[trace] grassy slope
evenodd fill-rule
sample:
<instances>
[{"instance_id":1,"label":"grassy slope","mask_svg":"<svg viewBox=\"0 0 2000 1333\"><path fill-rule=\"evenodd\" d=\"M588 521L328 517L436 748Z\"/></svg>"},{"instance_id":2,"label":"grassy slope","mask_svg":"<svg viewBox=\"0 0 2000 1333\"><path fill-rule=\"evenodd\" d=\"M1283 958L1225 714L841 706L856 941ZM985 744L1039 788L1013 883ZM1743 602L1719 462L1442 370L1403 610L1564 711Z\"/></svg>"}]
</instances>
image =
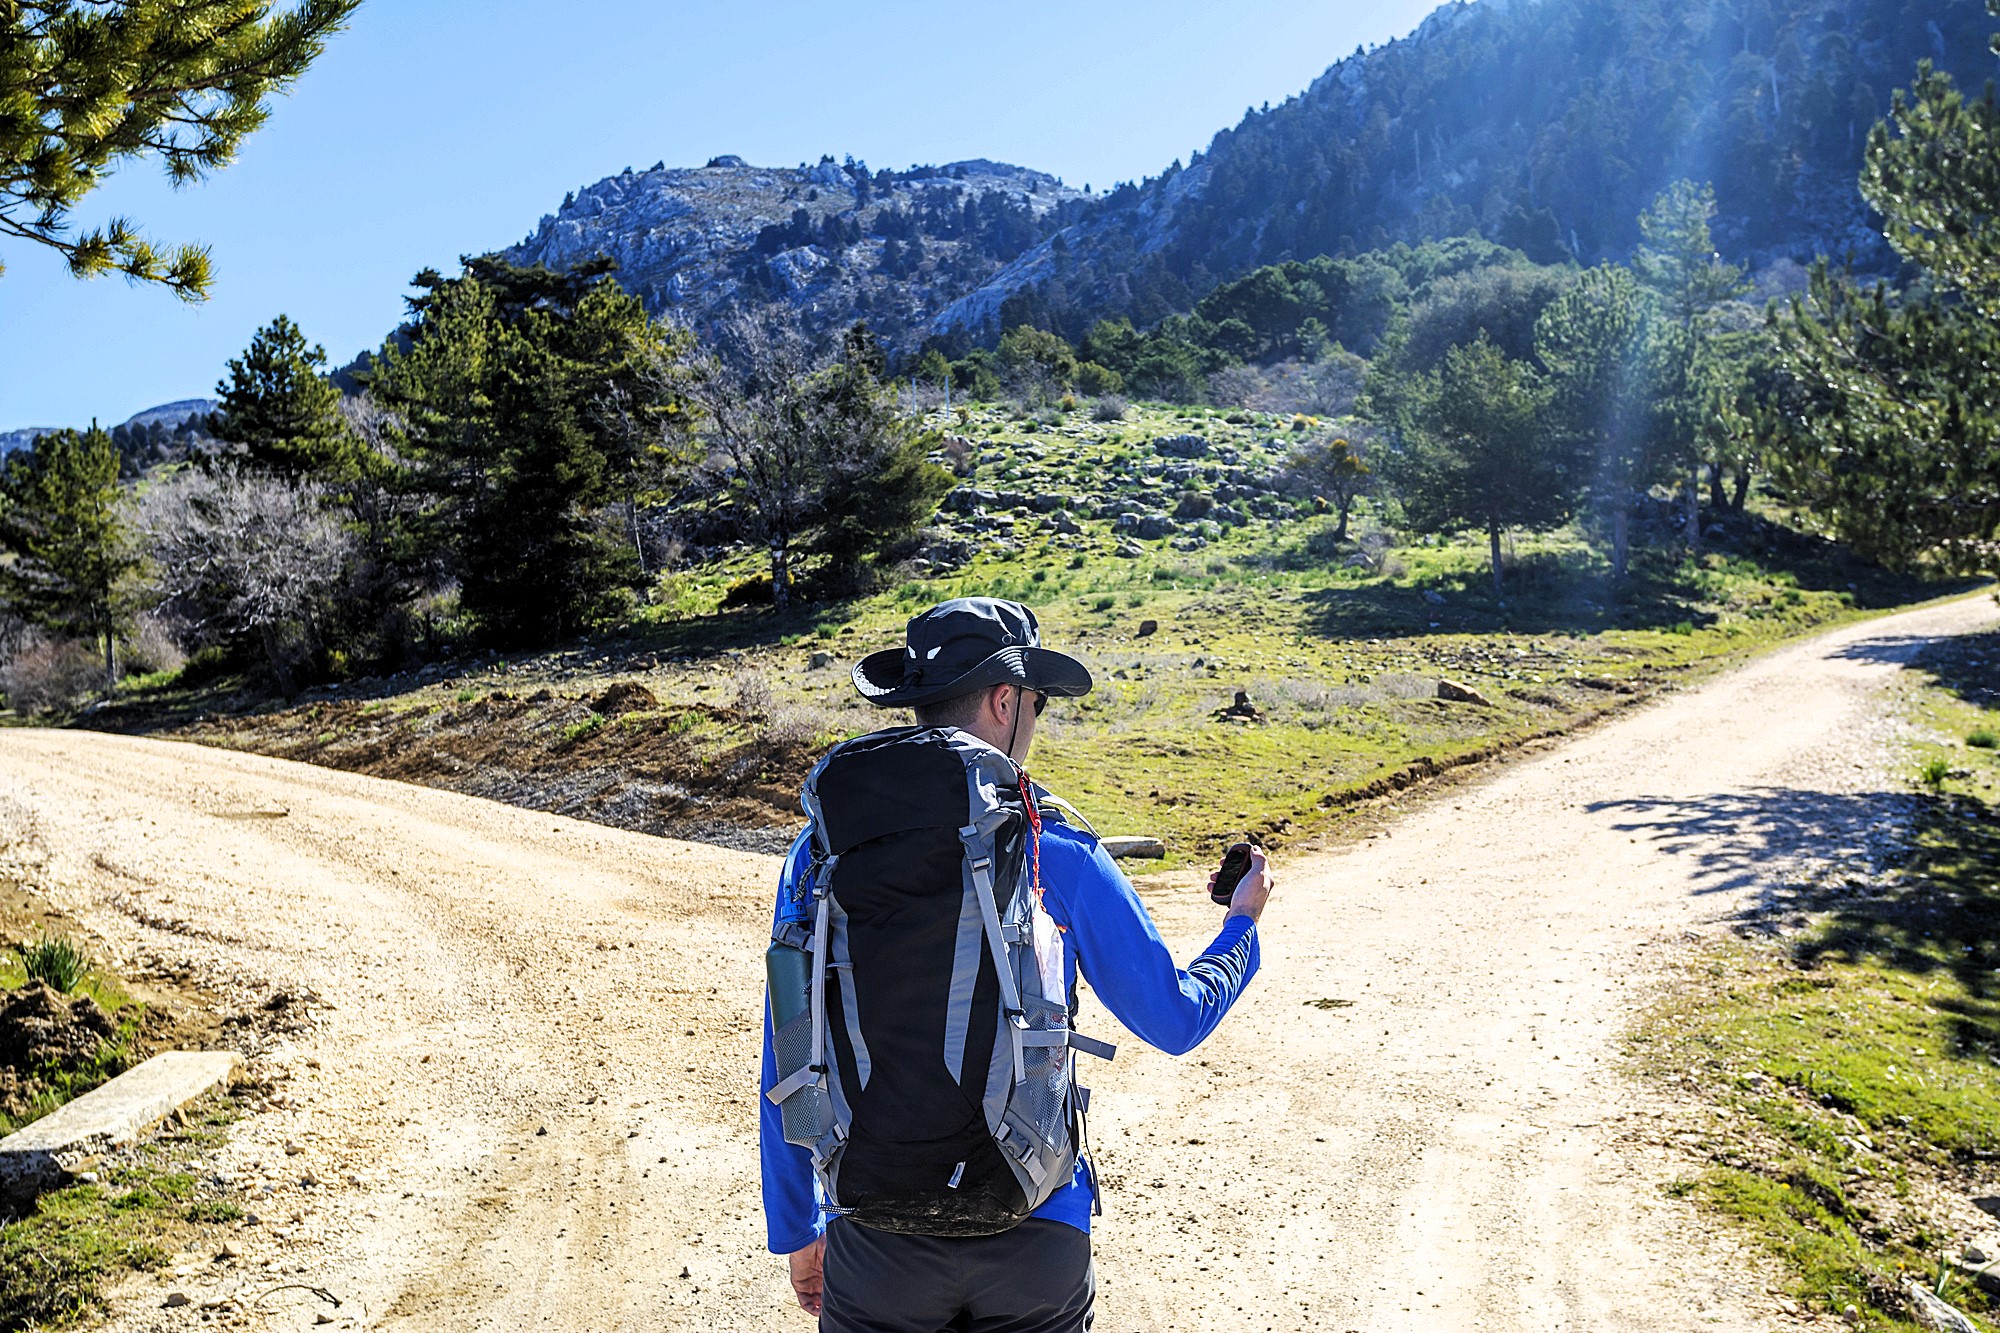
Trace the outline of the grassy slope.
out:
<instances>
[{"instance_id":1,"label":"grassy slope","mask_svg":"<svg viewBox=\"0 0 2000 1333\"><path fill-rule=\"evenodd\" d=\"M1915 1329L1898 1282L1913 1275L1991 1322L2000 1305L1953 1264L1969 1234L2000 1231L2000 1222L1973 1211L1973 1198L2000 1212L2000 1032L2000 751L1966 741L2000 732L2000 635L1988 634L1933 648L1908 676L1903 701L1921 736L1906 761L1910 797L1873 797L1886 809L1905 804L1915 832L1901 864L1877 878L1843 877L1839 898L1809 906L1809 926L1791 939L1737 940L1701 960L1678 1001L1654 1018L1636 1042L1642 1064L1698 1093L1713 1109L1703 1144L1709 1163L1677 1187L1737 1221L1787 1264L1799 1300L1835 1314L1852 1305L1867 1329Z\"/></svg>"},{"instance_id":2,"label":"grassy slope","mask_svg":"<svg viewBox=\"0 0 2000 1333\"><path fill-rule=\"evenodd\" d=\"M537 770L521 791L575 782L578 772L624 770L652 785L549 806L596 818L676 792L727 790L725 817L789 823L796 784L817 747L890 720L859 703L846 679L854 657L898 642L906 617L945 596L1012 596L1037 608L1047 640L1082 656L1099 680L1093 696L1050 709L1034 769L1105 831L1160 833L1178 858L1208 855L1230 835L1253 830L1274 843L1335 828L1355 795L1382 791L1432 767L1582 722L1631 697L1807 630L1942 590L1891 578L1760 521L1739 521L1721 549L1693 561L1642 551L1627 586L1614 590L1603 562L1574 532L1516 539L1506 602L1490 595L1483 540L1433 541L1386 552L1379 516L1363 508L1353 530L1378 563L1353 564L1357 548L1330 542L1331 520L1270 495L1239 502L1240 524L1214 527L1199 550L1154 540L1121 557L1113 521L1088 516L1091 503L1128 498L1171 512L1186 489L1211 497L1229 464L1159 456L1152 440L1197 432L1251 476L1272 473L1299 438L1289 419L1149 406L1116 423L1050 413L1038 421L979 406L942 425L973 440L966 482L1005 493L1068 496L1080 533L1065 536L1029 507L955 521L979 549L967 566L856 601L779 617L769 609L719 609L728 587L762 571L756 551L666 577L628 635L530 660L489 661L423 687L391 681L376 700L193 728L185 735L348 767L400 776L470 790L468 773L532 749ZM660 706L606 722L582 704L613 678L641 673ZM1445 676L1480 689L1492 706L1439 702L1435 685ZM1244 726L1214 720L1240 689L1264 721ZM480 708L504 704L510 730L479 742ZM168 689L147 697L156 718L189 698ZM517 703L542 686L554 694L532 718ZM834 670L805 670L814 649L832 652ZM432 741L462 751L426 764ZM1188 464L1223 474L1167 479Z\"/></svg>"}]
</instances>

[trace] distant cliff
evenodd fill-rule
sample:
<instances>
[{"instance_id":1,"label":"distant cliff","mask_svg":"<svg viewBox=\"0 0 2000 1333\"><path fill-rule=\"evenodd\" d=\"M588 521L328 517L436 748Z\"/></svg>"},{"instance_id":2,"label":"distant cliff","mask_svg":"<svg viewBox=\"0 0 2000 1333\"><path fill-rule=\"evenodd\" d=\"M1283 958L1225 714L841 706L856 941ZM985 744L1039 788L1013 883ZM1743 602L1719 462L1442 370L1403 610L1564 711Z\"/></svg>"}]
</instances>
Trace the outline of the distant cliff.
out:
<instances>
[{"instance_id":1,"label":"distant cliff","mask_svg":"<svg viewBox=\"0 0 2000 1333\"><path fill-rule=\"evenodd\" d=\"M912 346L934 316L1053 233L1090 215L1095 201L1044 173L983 160L878 172L852 160L794 168L755 167L726 155L695 169L628 170L571 194L526 240L504 253L511 262L568 267L603 253L618 262L617 279L657 314L674 313L699 329L732 314L792 320L815 334L864 319L893 345Z\"/></svg>"}]
</instances>

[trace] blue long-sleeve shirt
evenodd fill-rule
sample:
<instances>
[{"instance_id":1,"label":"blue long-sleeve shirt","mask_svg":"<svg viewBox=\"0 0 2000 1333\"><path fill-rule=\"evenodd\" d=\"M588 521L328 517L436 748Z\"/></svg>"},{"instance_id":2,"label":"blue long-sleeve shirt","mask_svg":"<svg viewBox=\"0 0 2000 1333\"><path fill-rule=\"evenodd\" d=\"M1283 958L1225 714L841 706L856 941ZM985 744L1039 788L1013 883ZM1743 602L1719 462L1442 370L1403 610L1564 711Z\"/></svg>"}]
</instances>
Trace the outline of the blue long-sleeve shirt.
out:
<instances>
[{"instance_id":1,"label":"blue long-sleeve shirt","mask_svg":"<svg viewBox=\"0 0 2000 1333\"><path fill-rule=\"evenodd\" d=\"M1213 942L1185 970L1178 967L1133 888L1093 835L1070 826L1049 822L1041 835L1044 906L1065 935L1065 964L1072 992L1079 970L1107 1009L1137 1037L1173 1055L1189 1052L1212 1032L1258 969L1260 958L1254 923L1248 917L1230 916ZM785 1255L809 1245L825 1228L809 1150L784 1141L779 1108L760 1094L760 1157L768 1248ZM1095 1185L1081 1161L1071 1181L1033 1213L1089 1232ZM768 1091L777 1081L767 996L760 1091ZM781 885L791 884L809 862L810 847L802 834L787 857Z\"/></svg>"}]
</instances>

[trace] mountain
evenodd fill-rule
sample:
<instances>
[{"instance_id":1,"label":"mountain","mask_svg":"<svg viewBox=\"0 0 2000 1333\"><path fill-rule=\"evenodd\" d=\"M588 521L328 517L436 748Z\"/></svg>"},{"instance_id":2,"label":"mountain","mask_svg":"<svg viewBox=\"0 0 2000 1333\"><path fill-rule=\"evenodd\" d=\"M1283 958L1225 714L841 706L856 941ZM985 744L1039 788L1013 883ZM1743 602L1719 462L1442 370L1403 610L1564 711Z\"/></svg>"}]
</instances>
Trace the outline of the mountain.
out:
<instances>
[{"instance_id":1,"label":"mountain","mask_svg":"<svg viewBox=\"0 0 2000 1333\"><path fill-rule=\"evenodd\" d=\"M1003 323L1031 322L1078 336L1099 316L1128 315L1142 326L1188 308L1215 285L1262 265L1476 231L1542 260L1625 258L1636 238L1636 216L1666 184L1683 177L1714 183L1720 211L1713 232L1726 257L1756 266L1829 254L1885 274L1895 267L1855 186L1866 135L1925 58L1976 90L1995 70L1983 0L1456 0L1433 13L1412 35L1336 62L1302 94L1248 112L1185 165L1093 198L1041 173L983 160L871 173L859 162L761 169L724 156L699 169L628 171L578 192L506 257L563 267L602 252L620 261L619 278L657 313L673 312L700 329L734 313L791 320L816 333L864 318L902 353L935 339L953 350L994 337Z\"/></svg>"},{"instance_id":2,"label":"mountain","mask_svg":"<svg viewBox=\"0 0 2000 1333\"><path fill-rule=\"evenodd\" d=\"M617 278L656 314L675 313L700 329L732 316L792 321L815 334L863 319L893 344L910 345L935 313L975 289L1038 242L1086 215L1095 201L1046 174L986 160L873 172L853 159L792 168L755 167L730 154L699 169L628 170L574 193L525 240L503 253L511 263L567 268L604 253L618 262Z\"/></svg>"},{"instance_id":3,"label":"mountain","mask_svg":"<svg viewBox=\"0 0 2000 1333\"><path fill-rule=\"evenodd\" d=\"M1828 254L1880 273L1895 267L1856 186L1866 135L1927 58L1975 92L1996 70L1988 42L1995 26L1981 0L1480 0L1437 9L1412 36L1342 60L1284 105L1250 110L1184 167L1110 193L1095 214L1034 249L934 318L935 332L992 334L995 313L1076 334L1103 314L1127 314L1143 325L1186 306L1216 283L1265 264L1473 232L1521 249L1543 262L1627 257L1637 237L1636 217L1662 188L1680 177L1714 183L1719 206L1713 234L1726 257L1755 266Z\"/></svg>"},{"instance_id":4,"label":"mountain","mask_svg":"<svg viewBox=\"0 0 2000 1333\"><path fill-rule=\"evenodd\" d=\"M218 409L219 404L214 400L197 398L176 401L150 408L134 415L122 424L126 428L160 426L172 431L192 417L208 415Z\"/></svg>"},{"instance_id":5,"label":"mountain","mask_svg":"<svg viewBox=\"0 0 2000 1333\"><path fill-rule=\"evenodd\" d=\"M219 406L214 400L199 398L175 401L143 410L112 429L113 436L128 453L127 441L165 441L174 436L204 438L206 434L204 419ZM31 446L37 438L64 428L47 426L0 432L0 455Z\"/></svg>"},{"instance_id":6,"label":"mountain","mask_svg":"<svg viewBox=\"0 0 2000 1333\"><path fill-rule=\"evenodd\" d=\"M32 427L0 432L0 455L31 446L40 436L58 431L61 427Z\"/></svg>"}]
</instances>

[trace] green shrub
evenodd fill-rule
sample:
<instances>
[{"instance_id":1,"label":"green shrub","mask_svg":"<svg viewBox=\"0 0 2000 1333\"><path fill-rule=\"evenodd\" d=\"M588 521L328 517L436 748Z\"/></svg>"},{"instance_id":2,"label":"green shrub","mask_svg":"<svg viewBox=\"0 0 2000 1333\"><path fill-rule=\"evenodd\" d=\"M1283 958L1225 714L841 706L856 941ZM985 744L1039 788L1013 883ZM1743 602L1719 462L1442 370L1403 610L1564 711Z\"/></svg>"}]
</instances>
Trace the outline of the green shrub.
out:
<instances>
[{"instance_id":1,"label":"green shrub","mask_svg":"<svg viewBox=\"0 0 2000 1333\"><path fill-rule=\"evenodd\" d=\"M722 601L722 607L729 608L744 606L769 605L774 602L772 577L768 574L762 574L733 584L727 590Z\"/></svg>"},{"instance_id":2,"label":"green shrub","mask_svg":"<svg viewBox=\"0 0 2000 1333\"><path fill-rule=\"evenodd\" d=\"M1925 761L1918 770L1918 781L1924 786L1934 791L1940 790L1951 775L1951 764L1941 757L1934 757Z\"/></svg>"},{"instance_id":3,"label":"green shrub","mask_svg":"<svg viewBox=\"0 0 2000 1333\"><path fill-rule=\"evenodd\" d=\"M42 982L64 993L74 993L90 973L91 965L88 956L78 944L66 936L45 934L33 941L20 944L16 950L28 979Z\"/></svg>"},{"instance_id":4,"label":"green shrub","mask_svg":"<svg viewBox=\"0 0 2000 1333\"><path fill-rule=\"evenodd\" d=\"M1991 730L1982 728L1972 731L1966 738L1966 744L1970 747L1984 749L1991 749L2000 748L2000 736Z\"/></svg>"},{"instance_id":5,"label":"green shrub","mask_svg":"<svg viewBox=\"0 0 2000 1333\"><path fill-rule=\"evenodd\" d=\"M588 717L565 727L560 734L562 744L571 745L582 741L594 735L608 724L612 720L605 715L593 713Z\"/></svg>"}]
</instances>

